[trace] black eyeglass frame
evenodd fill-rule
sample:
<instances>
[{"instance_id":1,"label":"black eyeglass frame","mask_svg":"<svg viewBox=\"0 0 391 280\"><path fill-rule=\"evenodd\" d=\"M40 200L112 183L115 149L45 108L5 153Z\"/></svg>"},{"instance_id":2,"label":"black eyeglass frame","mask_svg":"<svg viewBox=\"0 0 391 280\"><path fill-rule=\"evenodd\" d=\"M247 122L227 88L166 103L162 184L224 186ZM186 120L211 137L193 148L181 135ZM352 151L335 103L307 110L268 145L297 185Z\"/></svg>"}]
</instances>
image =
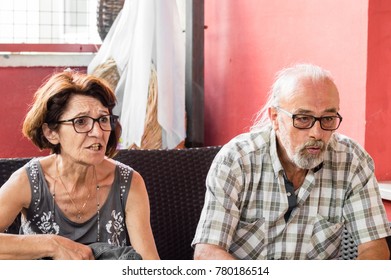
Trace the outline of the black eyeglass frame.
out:
<instances>
[{"instance_id":1,"label":"black eyeglass frame","mask_svg":"<svg viewBox=\"0 0 391 280\"><path fill-rule=\"evenodd\" d=\"M94 128L95 122L97 122L102 131L113 131L115 128L115 123L118 121L119 117L119 116L111 114L106 114L108 115L104 115L97 118L93 118L89 116L80 116L65 120L60 120L54 123L59 124L60 124L68 122L71 122L74 129L76 133L88 133ZM79 119L82 118L87 118L92 119L93 122L90 130L81 132L77 131L76 127L75 126L75 120ZM108 117L109 115L110 121L110 130L109 130L102 128L101 124L99 120L105 117Z\"/></svg>"},{"instance_id":2,"label":"black eyeglass frame","mask_svg":"<svg viewBox=\"0 0 391 280\"><path fill-rule=\"evenodd\" d=\"M304 130L307 129L311 129L318 120L320 124L320 125L323 130L329 131L333 131L338 129L343 119L343 117L337 112L336 114L338 115L334 116L330 116L316 117L311 115L303 114L293 114L285 110L280 107L276 106L275 108L279 111L281 111L286 114L292 118L292 123L295 128ZM304 128L295 126L295 119L299 116L303 116L308 117L313 119L313 120L310 126ZM324 128L322 124L322 120L330 117L334 118L339 119L339 122L336 128L331 129L327 128Z\"/></svg>"}]
</instances>

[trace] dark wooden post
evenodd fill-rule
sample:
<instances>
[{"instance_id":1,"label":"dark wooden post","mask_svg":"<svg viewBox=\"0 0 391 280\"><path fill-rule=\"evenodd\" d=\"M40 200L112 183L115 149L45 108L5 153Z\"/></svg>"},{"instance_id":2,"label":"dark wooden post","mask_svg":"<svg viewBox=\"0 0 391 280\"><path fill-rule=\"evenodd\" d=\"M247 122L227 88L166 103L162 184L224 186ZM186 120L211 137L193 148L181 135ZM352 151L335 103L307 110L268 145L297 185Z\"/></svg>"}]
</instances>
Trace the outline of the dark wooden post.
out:
<instances>
[{"instance_id":1,"label":"dark wooden post","mask_svg":"<svg viewBox=\"0 0 391 280\"><path fill-rule=\"evenodd\" d=\"M204 145L204 0L187 0L186 5L186 61L185 72L186 84L185 88L186 92L187 133L185 144L186 147L200 147Z\"/></svg>"}]
</instances>

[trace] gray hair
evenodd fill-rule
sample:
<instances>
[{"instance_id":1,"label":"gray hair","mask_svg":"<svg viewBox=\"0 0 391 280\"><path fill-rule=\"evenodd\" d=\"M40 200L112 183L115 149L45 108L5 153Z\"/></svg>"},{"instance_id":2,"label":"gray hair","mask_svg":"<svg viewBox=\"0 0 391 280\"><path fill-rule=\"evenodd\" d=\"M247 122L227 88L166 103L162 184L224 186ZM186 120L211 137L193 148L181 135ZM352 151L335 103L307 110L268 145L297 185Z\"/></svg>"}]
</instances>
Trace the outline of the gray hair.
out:
<instances>
[{"instance_id":1,"label":"gray hair","mask_svg":"<svg viewBox=\"0 0 391 280\"><path fill-rule=\"evenodd\" d=\"M271 124L268 113L268 109L271 107L278 107L281 96L289 96L289 94L293 94L295 88L300 80L310 78L313 83L323 82L328 81L333 81L333 77L331 76L330 72L324 69L319 66L311 64L296 64L296 65L280 70L276 75L275 80L268 94L268 98L266 102L262 108L258 112L255 116L253 124L250 130L254 131Z\"/></svg>"}]
</instances>

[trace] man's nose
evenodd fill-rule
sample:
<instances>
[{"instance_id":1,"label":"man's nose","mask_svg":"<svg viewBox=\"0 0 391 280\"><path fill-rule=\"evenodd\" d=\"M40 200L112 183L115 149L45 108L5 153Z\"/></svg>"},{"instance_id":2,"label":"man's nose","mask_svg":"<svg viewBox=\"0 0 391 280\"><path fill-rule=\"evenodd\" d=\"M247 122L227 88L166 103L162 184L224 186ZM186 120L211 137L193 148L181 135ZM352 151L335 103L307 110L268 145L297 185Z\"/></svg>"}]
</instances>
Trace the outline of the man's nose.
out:
<instances>
[{"instance_id":1,"label":"man's nose","mask_svg":"<svg viewBox=\"0 0 391 280\"><path fill-rule=\"evenodd\" d=\"M314 124L310 129L310 136L311 136L316 139L321 139L323 135L324 131L321 126L321 121L320 119L316 119Z\"/></svg>"}]
</instances>

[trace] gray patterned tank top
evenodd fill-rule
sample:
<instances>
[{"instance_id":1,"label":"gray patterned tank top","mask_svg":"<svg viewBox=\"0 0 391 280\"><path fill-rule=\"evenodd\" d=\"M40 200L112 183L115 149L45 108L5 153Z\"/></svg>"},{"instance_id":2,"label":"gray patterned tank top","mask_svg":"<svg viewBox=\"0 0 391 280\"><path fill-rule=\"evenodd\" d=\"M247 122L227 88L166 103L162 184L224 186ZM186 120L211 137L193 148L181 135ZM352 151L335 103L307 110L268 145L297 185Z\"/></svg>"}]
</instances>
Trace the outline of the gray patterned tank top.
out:
<instances>
[{"instance_id":1,"label":"gray patterned tank top","mask_svg":"<svg viewBox=\"0 0 391 280\"><path fill-rule=\"evenodd\" d=\"M68 219L57 205L54 200L44 177L43 171L38 158L34 158L25 165L29 180L32 194L32 199L29 207L26 216L22 215L20 234L57 234L83 244L89 244L97 242L98 219L98 215L96 214L84 223L76 223ZM116 161L115 178L107 199L101 207L99 212L99 241L104 242L118 246L126 246L130 245L125 223L125 205L128 194L133 173L133 169L128 166Z\"/></svg>"}]
</instances>

